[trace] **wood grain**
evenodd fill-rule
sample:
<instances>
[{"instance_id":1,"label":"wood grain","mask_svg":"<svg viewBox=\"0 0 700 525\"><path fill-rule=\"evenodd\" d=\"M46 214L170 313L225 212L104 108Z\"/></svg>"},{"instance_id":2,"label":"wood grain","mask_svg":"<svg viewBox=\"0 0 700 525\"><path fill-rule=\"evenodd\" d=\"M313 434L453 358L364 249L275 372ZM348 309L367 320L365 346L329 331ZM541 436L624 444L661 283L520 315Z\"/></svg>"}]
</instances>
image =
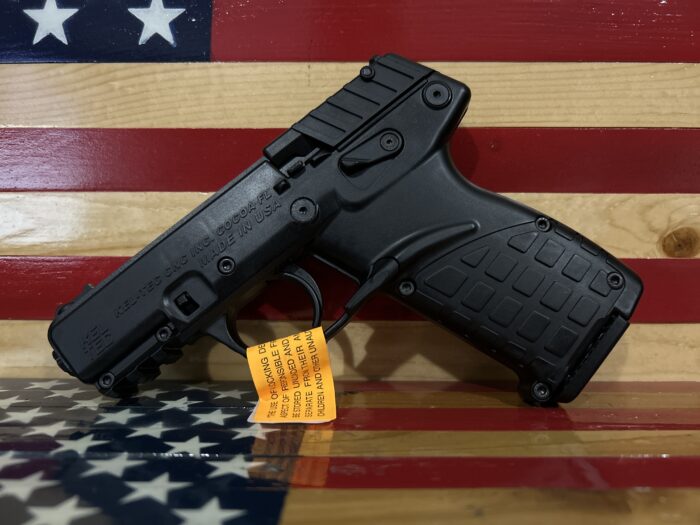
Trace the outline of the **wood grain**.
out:
<instances>
[{"instance_id":1,"label":"wood grain","mask_svg":"<svg viewBox=\"0 0 700 525\"><path fill-rule=\"evenodd\" d=\"M690 456L700 454L700 430L614 430L592 431L547 431L483 432L477 431L461 432L439 431L340 431L308 428L305 433L298 453L303 456L346 457L350 456L373 457L395 456L402 457L544 457L591 456L602 457L651 456Z\"/></svg>"},{"instance_id":2,"label":"wood grain","mask_svg":"<svg viewBox=\"0 0 700 525\"><path fill-rule=\"evenodd\" d=\"M359 392L345 391L339 399L339 408L412 408L418 406L429 406L435 408L510 408L518 406L523 407L527 406L516 393L511 391L497 392L429 392L401 391ZM622 397L619 393L609 392L592 392L584 391L572 403L566 404L566 408L579 409L656 409L667 409L671 407L678 409L700 409L700 396L697 392L647 393L625 393Z\"/></svg>"},{"instance_id":3,"label":"wood grain","mask_svg":"<svg viewBox=\"0 0 700 525\"><path fill-rule=\"evenodd\" d=\"M364 489L345 490L293 489L287 495L281 523L285 525L324 525L328 523L328 516L332 516L335 525L355 525L359 523L380 523L384 525L403 525L433 523L444 525L471 523L494 525L536 525L565 522L569 525L589 525L593 523L604 525L657 525L661 523L672 523L680 525L696 525L700 519L700 498L697 489L636 489L600 491L553 489L513 489Z\"/></svg>"},{"instance_id":4,"label":"wood grain","mask_svg":"<svg viewBox=\"0 0 700 525\"><path fill-rule=\"evenodd\" d=\"M116 256L133 255L204 200L209 194L177 192L89 192L12 192L0 194L0 207L3 211L3 220L0 224L0 255L100 255ZM669 232L681 226L700 231L700 194L586 194L512 193L506 195L543 212L573 228L621 258L651 258L668 256L663 249L663 239Z\"/></svg>"},{"instance_id":5,"label":"wood grain","mask_svg":"<svg viewBox=\"0 0 700 525\"><path fill-rule=\"evenodd\" d=\"M78 295L87 283L99 283L129 259L121 257L79 256L0 256L0 288L3 292L3 299L0 303L0 319L53 319L57 308ZM688 259L665 259L623 259L623 263L639 275L644 284L644 294L632 318L632 323L685 323L700 322L700 258ZM239 313L241 319L290 320L306 320L312 316L312 303L300 300L299 291L292 282L274 281ZM327 319L335 319L341 316L347 301L357 288L356 283L320 261L307 257L299 262L314 278L323 294L324 314ZM354 320L425 320L420 315L383 294L376 294L364 304L354 316Z\"/></svg>"},{"instance_id":6,"label":"wood grain","mask_svg":"<svg viewBox=\"0 0 700 525\"><path fill-rule=\"evenodd\" d=\"M449 333L427 322L374 321L358 322L351 323L329 343L334 374L337 380L459 380L474 381L515 379L509 370L455 338ZM700 368L700 354L697 350L697 342L700 338L700 324L649 324L631 326L594 377L599 381L697 381ZM49 323L44 321L6 321L0 321L0 377L66 377L54 363L46 336ZM208 338L202 338L194 347L185 349L184 357L175 364L162 369L164 378L180 379L221 380L250 379L247 363L238 355ZM259 342L278 338L304 329L308 323L241 321L238 326L246 341Z\"/></svg>"},{"instance_id":7,"label":"wood grain","mask_svg":"<svg viewBox=\"0 0 700 525\"><path fill-rule=\"evenodd\" d=\"M615 61L636 60L678 62L698 62L700 51L695 37L697 29L697 6L693 0L675 0L671 2L652 0L515 0L457 2L453 0L413 0L401 2L400 9L393 2L328 0L296 0L292 3L269 0L242 2L238 0L217 0L213 5L212 38L212 60L364 60L377 53L396 51L416 60L439 58L445 60Z\"/></svg>"},{"instance_id":8,"label":"wood grain","mask_svg":"<svg viewBox=\"0 0 700 525\"><path fill-rule=\"evenodd\" d=\"M358 74L361 63L266 63L131 64L5 64L0 66L0 127L226 127L251 128L288 127ZM700 127L700 64L646 63L572 63L434 62L427 65L467 83L473 93L470 110L464 124L469 126L644 127Z\"/></svg>"},{"instance_id":9,"label":"wood grain","mask_svg":"<svg viewBox=\"0 0 700 525\"><path fill-rule=\"evenodd\" d=\"M279 129L184 129L0 128L0 191L217 191L260 157L262 149L285 130ZM626 128L459 128L451 139L450 148L456 167L472 182L489 190L503 192L658 193L700 193L700 156L700 129Z\"/></svg>"}]
</instances>

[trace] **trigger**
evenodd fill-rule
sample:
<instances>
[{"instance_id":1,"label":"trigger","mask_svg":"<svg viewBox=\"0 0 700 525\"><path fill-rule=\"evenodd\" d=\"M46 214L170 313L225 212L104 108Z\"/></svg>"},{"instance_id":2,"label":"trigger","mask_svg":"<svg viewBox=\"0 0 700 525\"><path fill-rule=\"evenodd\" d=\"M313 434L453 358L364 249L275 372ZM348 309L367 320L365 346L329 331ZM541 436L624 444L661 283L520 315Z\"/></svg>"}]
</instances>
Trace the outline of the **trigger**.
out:
<instances>
[{"instance_id":1,"label":"trigger","mask_svg":"<svg viewBox=\"0 0 700 525\"><path fill-rule=\"evenodd\" d=\"M323 301L321 292L319 286L310 274L302 268L294 264L289 263L282 271L280 277L295 281L303 286L312 300L314 313L312 326L316 327L321 326L323 310Z\"/></svg>"},{"instance_id":2,"label":"trigger","mask_svg":"<svg viewBox=\"0 0 700 525\"><path fill-rule=\"evenodd\" d=\"M218 318L204 330L204 333L208 335L245 357L246 355L246 348L237 333L232 333L229 328L226 313Z\"/></svg>"}]
</instances>

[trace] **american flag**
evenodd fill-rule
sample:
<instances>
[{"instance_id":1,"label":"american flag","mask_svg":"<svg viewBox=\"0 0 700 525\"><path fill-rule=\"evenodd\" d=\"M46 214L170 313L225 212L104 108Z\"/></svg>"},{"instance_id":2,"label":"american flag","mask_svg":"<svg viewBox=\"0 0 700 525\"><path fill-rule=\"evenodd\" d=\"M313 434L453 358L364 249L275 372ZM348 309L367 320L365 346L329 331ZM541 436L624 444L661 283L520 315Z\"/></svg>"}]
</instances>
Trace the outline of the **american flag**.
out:
<instances>
[{"instance_id":1,"label":"american flag","mask_svg":"<svg viewBox=\"0 0 700 525\"><path fill-rule=\"evenodd\" d=\"M694 382L700 377L700 220L700 5L694 0L409 0L404 2L283 0L0 0L0 371L0 377L46 377L42 386L1 378L1 407L0 509L15 522L83 523L156 521L269 522L307 523L332 517L337 521L462 521L492 517L491 522L529 515L544 522L573 508L620 522L640 518L648 507L696 523L698 392ZM265 145L355 75L370 56L389 52L425 62L471 86L473 102L450 147L457 166L475 184L508 194L572 226L625 260L643 278L646 290L629 330L598 374L590 398L562 411L530 411L500 388L429 381L510 380L501 368L386 298L372 300L330 348L339 380L391 379L399 384L361 383L347 388L338 422L323 428L250 429L244 418L254 397L245 384L188 387L170 382L138 399L115 404L60 376L44 336L57 305L76 296L87 282L95 283L258 158ZM280 284L250 306L240 327L253 339L270 339L297 331L311 310ZM164 373L172 379L247 379L246 362L205 340ZM336 318L354 286L318 262L304 262L324 291L327 319ZM240 395L217 397L220 388L234 390Z\"/></svg>"}]
</instances>

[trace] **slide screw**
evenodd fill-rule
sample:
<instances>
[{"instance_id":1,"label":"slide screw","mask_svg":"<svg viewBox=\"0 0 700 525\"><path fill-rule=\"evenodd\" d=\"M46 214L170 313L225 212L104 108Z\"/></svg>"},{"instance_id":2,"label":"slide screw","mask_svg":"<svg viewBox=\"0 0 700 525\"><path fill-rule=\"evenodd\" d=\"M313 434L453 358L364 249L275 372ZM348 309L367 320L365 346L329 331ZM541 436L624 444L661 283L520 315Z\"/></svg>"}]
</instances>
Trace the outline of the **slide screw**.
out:
<instances>
[{"instance_id":1,"label":"slide screw","mask_svg":"<svg viewBox=\"0 0 700 525\"><path fill-rule=\"evenodd\" d=\"M300 198L292 203L290 210L291 215L293 220L299 223L308 223L313 221L317 215L317 206L311 199L305 198Z\"/></svg>"},{"instance_id":2,"label":"slide screw","mask_svg":"<svg viewBox=\"0 0 700 525\"><path fill-rule=\"evenodd\" d=\"M375 70L372 66L366 65L361 68L360 72L360 76L362 79L367 81L372 79L373 78L375 74Z\"/></svg>"}]
</instances>

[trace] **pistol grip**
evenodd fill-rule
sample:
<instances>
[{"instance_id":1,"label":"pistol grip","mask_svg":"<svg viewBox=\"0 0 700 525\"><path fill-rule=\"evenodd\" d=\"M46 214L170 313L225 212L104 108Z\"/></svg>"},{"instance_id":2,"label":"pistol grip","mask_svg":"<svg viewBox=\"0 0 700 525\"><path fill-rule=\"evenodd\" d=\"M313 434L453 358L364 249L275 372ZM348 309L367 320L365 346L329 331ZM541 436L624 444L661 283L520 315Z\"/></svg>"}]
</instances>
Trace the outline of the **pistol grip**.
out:
<instances>
[{"instance_id":1,"label":"pistol grip","mask_svg":"<svg viewBox=\"0 0 700 525\"><path fill-rule=\"evenodd\" d=\"M628 326L628 320L641 292L641 282L637 276L614 258L573 231L545 217L533 216L533 221L512 226L482 236L472 235L416 263L398 280L393 293L398 299L472 343L475 347L511 368L520 378L519 391L524 399L533 404L546 404L557 401L570 401L576 397ZM503 198L504 205L512 206L516 204Z\"/></svg>"}]
</instances>

